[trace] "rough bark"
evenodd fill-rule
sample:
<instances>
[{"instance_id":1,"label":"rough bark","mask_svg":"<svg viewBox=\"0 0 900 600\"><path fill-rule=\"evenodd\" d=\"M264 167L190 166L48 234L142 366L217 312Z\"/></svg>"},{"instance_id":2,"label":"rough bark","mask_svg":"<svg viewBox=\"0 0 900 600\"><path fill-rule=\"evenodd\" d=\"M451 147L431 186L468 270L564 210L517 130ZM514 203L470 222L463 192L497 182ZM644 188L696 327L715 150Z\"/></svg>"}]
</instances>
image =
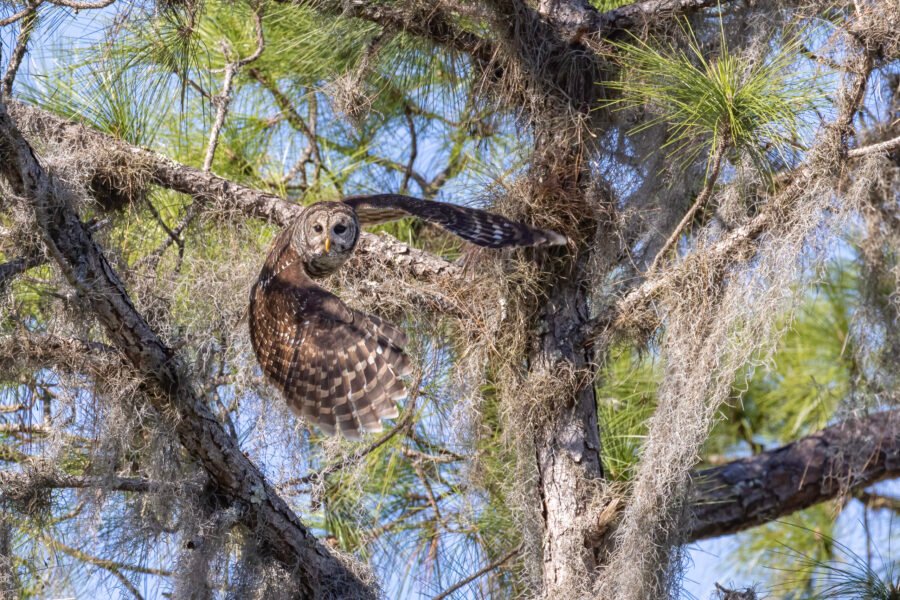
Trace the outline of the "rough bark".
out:
<instances>
[{"instance_id":1,"label":"rough bark","mask_svg":"<svg viewBox=\"0 0 900 600\"><path fill-rule=\"evenodd\" d=\"M12 532L12 526L7 520L4 515L0 514L0 600L12 599L18 597L18 582L14 560Z\"/></svg>"},{"instance_id":2,"label":"rough bark","mask_svg":"<svg viewBox=\"0 0 900 600\"><path fill-rule=\"evenodd\" d=\"M560 395L552 400L548 417L535 428L535 448L538 476L537 484L543 519L543 553L542 592L544 598L559 598L585 587L597 565L590 541L592 516L590 507L597 492L597 482L603 477L594 374L596 366L592 348L580 345L578 332L585 326L590 316L589 301L588 261L592 260L591 253L615 254L608 245L596 245L591 250L572 255L562 274L548 285L544 302L533 334L540 344L529 358L532 378L555 382ZM596 222L597 208L591 204L604 200L589 193L589 177L582 159L584 148L573 144L564 136L547 131L538 145L545 148L536 168L536 182L553 181L552 188L535 192L555 199L564 198L568 209L580 219L571 225L574 231L591 232L605 228L605 224Z\"/></svg>"},{"instance_id":3,"label":"rough bark","mask_svg":"<svg viewBox=\"0 0 900 600\"><path fill-rule=\"evenodd\" d=\"M313 536L270 485L258 468L242 453L237 441L228 434L192 386L178 357L157 335L135 309L121 281L66 199L64 191L44 170L7 112L5 103L0 102L0 171L14 193L31 204L49 252L81 299L105 329L110 340L127 358L137 372L145 375L151 400L160 414L176 414L176 431L188 454L202 464L220 494L227 498L241 513L241 521L259 537L261 549L294 574L298 596L316 598L374 597L375 593Z\"/></svg>"},{"instance_id":4,"label":"rough bark","mask_svg":"<svg viewBox=\"0 0 900 600\"><path fill-rule=\"evenodd\" d=\"M550 419L538 428L535 440L544 535L543 544L543 593L545 598L560 598L564 594L583 587L587 577L596 566L587 539L590 500L597 490L591 483L602 476L597 410L593 378L587 376L586 381L577 382L574 394L567 394L560 398ZM576 284L561 285L549 300L546 314L539 325L545 332L533 371L559 375L561 369L572 369L584 373L593 358L584 349L573 346L574 332L587 318L587 306L584 291Z\"/></svg>"},{"instance_id":5,"label":"rough bark","mask_svg":"<svg viewBox=\"0 0 900 600\"><path fill-rule=\"evenodd\" d=\"M846 421L779 448L717 467L696 472L693 476L693 489L689 498L688 540L693 541L733 533L765 523L884 479L900 475L900 409L887 412L879 412L862 419Z\"/></svg>"}]
</instances>

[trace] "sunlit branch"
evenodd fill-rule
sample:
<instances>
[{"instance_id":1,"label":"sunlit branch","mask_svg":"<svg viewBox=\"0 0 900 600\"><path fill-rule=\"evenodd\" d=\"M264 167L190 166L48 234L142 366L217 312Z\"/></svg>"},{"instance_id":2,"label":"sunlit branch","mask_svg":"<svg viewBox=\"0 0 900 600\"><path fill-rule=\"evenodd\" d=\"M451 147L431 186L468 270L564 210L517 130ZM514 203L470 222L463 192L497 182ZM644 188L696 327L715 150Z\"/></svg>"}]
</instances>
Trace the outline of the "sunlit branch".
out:
<instances>
[{"instance_id":1,"label":"sunlit branch","mask_svg":"<svg viewBox=\"0 0 900 600\"><path fill-rule=\"evenodd\" d=\"M217 110L215 119L211 129L202 171L209 172L214 158L221 131L224 125L230 103L234 78L240 69L258 59L265 47L265 40L263 30L261 10L258 8L254 13L254 17L257 42L255 51L247 57L233 61L229 60L231 52L230 48L226 42L222 41L222 51L226 61L222 89L219 95L215 96L213 100Z\"/></svg>"},{"instance_id":2,"label":"sunlit branch","mask_svg":"<svg viewBox=\"0 0 900 600\"><path fill-rule=\"evenodd\" d=\"M899 136L892 139L862 147L852 149L848 151L848 157L855 158L877 153L886 153L896 149L900 148L900 136Z\"/></svg>"},{"instance_id":3,"label":"sunlit branch","mask_svg":"<svg viewBox=\"0 0 900 600\"><path fill-rule=\"evenodd\" d=\"M116 0L100 0L93 2L84 2L72 0L45 0L52 4L77 10L98 9L104 8L111 5Z\"/></svg>"},{"instance_id":4,"label":"sunlit branch","mask_svg":"<svg viewBox=\"0 0 900 600\"><path fill-rule=\"evenodd\" d=\"M41 4L42 0L40 0L32 4L30 4L18 12L4 19L0 19L0 28L11 24L33 13L36 8Z\"/></svg>"},{"instance_id":5,"label":"sunlit branch","mask_svg":"<svg viewBox=\"0 0 900 600\"><path fill-rule=\"evenodd\" d=\"M866 491L860 491L855 496L869 508L874 509L884 509L892 511L900 515L900 498L890 496Z\"/></svg>"},{"instance_id":6,"label":"sunlit branch","mask_svg":"<svg viewBox=\"0 0 900 600\"><path fill-rule=\"evenodd\" d=\"M132 161L146 172L152 183L171 190L192 196L201 207L214 205L224 214L237 213L246 218L260 218L284 227L291 223L303 208L279 197L246 187L201 170L178 163L157 153L123 143L110 137L42 110L9 100L8 107L13 116L20 115L30 128L29 134L44 140L52 140L74 148L87 144L119 153L121 158ZM362 264L367 261L382 268L387 267L394 273L421 281L454 280L460 275L462 269L458 265L424 251L413 248L389 236L364 233L361 237L353 263ZM110 178L118 176L118 168L111 162L94 165L99 170L108 170Z\"/></svg>"},{"instance_id":7,"label":"sunlit branch","mask_svg":"<svg viewBox=\"0 0 900 600\"><path fill-rule=\"evenodd\" d=\"M31 11L26 14L22 18L22 24L14 47L9 59L7 69L0 83L3 93L8 96L12 94L13 83L24 56L27 50L28 43L35 26L37 19L36 11L37 9L37 4L30 6Z\"/></svg>"}]
</instances>

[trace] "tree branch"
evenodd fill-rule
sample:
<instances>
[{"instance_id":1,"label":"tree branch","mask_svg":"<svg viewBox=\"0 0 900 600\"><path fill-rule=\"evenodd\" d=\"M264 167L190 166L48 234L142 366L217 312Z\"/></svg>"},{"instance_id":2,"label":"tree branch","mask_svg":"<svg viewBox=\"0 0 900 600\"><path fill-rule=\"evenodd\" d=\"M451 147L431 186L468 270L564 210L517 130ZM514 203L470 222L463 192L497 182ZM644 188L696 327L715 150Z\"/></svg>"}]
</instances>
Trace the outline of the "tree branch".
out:
<instances>
[{"instance_id":1,"label":"tree branch","mask_svg":"<svg viewBox=\"0 0 900 600\"><path fill-rule=\"evenodd\" d=\"M878 143L852 149L848 151L848 157L853 158L869 155L870 154L883 152L886 153L900 148L900 136Z\"/></svg>"},{"instance_id":2,"label":"tree branch","mask_svg":"<svg viewBox=\"0 0 900 600\"><path fill-rule=\"evenodd\" d=\"M884 509L900 514L900 498L864 491L860 491L856 496L866 507L877 510Z\"/></svg>"},{"instance_id":3,"label":"tree branch","mask_svg":"<svg viewBox=\"0 0 900 600\"><path fill-rule=\"evenodd\" d=\"M94 165L103 175L114 180L121 178L121 169L113 158L117 155L142 170L152 183L171 190L189 195L204 205L214 205L226 212L235 212L247 217L260 218L285 227L294 220L303 207L286 201L276 196L239 185L210 173L178 163L160 154L130 145L71 121L59 117L40 109L10 100L6 103L10 113L29 135L42 140L51 140L69 147L74 151L87 147L105 149L110 153ZM356 253L349 266L360 267L377 258L377 268L389 268L396 274L414 279L431 281L458 276L461 271L458 265L424 251L413 248L389 236L364 233L361 237Z\"/></svg>"},{"instance_id":4,"label":"tree branch","mask_svg":"<svg viewBox=\"0 0 900 600\"><path fill-rule=\"evenodd\" d=\"M299 597L340 597L350 590L362 597L374 597L376 593L314 537L225 430L187 378L185 366L173 350L165 345L134 307L120 279L76 215L58 182L48 176L8 114L5 103L0 102L0 149L4 159L0 164L0 170L14 193L30 202L48 249L67 279L104 328L109 338L147 382L149 399L161 415L176 413L176 431L187 453L202 465L221 494L240 510L242 522L259 537L261 551L271 556L293 574Z\"/></svg>"},{"instance_id":5,"label":"tree branch","mask_svg":"<svg viewBox=\"0 0 900 600\"><path fill-rule=\"evenodd\" d=\"M257 38L257 45L255 51L249 56L241 59L230 60L231 51L230 47L226 41L222 41L223 56L226 62L221 93L211 99L216 109L216 116L210 134L202 170L206 172L210 172L221 131L224 126L232 96L233 79L241 68L258 59L265 47L265 40L263 30L261 9L257 8L254 12L255 29Z\"/></svg>"},{"instance_id":6,"label":"tree branch","mask_svg":"<svg viewBox=\"0 0 900 600\"><path fill-rule=\"evenodd\" d=\"M761 211L748 222L730 231L718 241L688 255L680 262L644 280L639 286L631 288L623 298L593 319L584 333L586 346L621 332L637 330L648 332L656 329L660 322L660 315L654 310L653 301L668 291L678 289L684 281L696 275L698 265L716 265L717 276L724 276L728 268L755 255L760 238L780 224L791 218L793 206L815 180L823 175L817 171L815 162L821 153L837 152L842 156L849 155L847 145L852 129L852 120L862 102L868 79L873 67L872 55L864 51L857 59L855 68L848 74L850 81L841 92L843 108L834 120L822 129L826 132L815 147L810 150L804 163L797 167L786 179L788 183ZM713 277L707 269L701 269L704 277ZM827 177L835 177L834 173L827 173Z\"/></svg>"},{"instance_id":7,"label":"tree branch","mask_svg":"<svg viewBox=\"0 0 900 600\"><path fill-rule=\"evenodd\" d=\"M677 15L684 15L695 11L720 5L723 0L647 0L642 2L635 2L603 13L599 13L594 17L586 15L588 23L584 25L590 34L605 37L615 32L625 31L645 26L656 20Z\"/></svg>"},{"instance_id":8,"label":"tree branch","mask_svg":"<svg viewBox=\"0 0 900 600\"><path fill-rule=\"evenodd\" d=\"M900 476L900 410L896 410L876 413L862 419L846 421L779 448L717 467L696 472L692 478L694 486L689 498L689 518L687 542L733 533L772 521L792 513L888 478Z\"/></svg>"},{"instance_id":9,"label":"tree branch","mask_svg":"<svg viewBox=\"0 0 900 600\"><path fill-rule=\"evenodd\" d=\"M438 3L425 3L421 5L409 5L360 1L344 2L332 0L278 0L284 2L309 7L321 13L336 16L356 18L377 24L392 32L403 32L459 52L467 53L477 62L486 65L490 63L494 50L490 42L470 32L466 31L454 23L453 15Z\"/></svg>"},{"instance_id":10,"label":"tree branch","mask_svg":"<svg viewBox=\"0 0 900 600\"><path fill-rule=\"evenodd\" d=\"M31 488L54 489L101 489L125 492L143 493L163 491L180 487L182 485L168 482L160 482L138 477L98 476L78 476L61 473L49 474L34 474L23 472L0 471L0 488L6 490Z\"/></svg>"},{"instance_id":11,"label":"tree branch","mask_svg":"<svg viewBox=\"0 0 900 600\"><path fill-rule=\"evenodd\" d=\"M3 93L8 96L11 95L14 81L22 60L27 50L28 43L37 20L36 12L38 4L34 4L29 7L31 11L23 16L20 31L8 63L7 69L0 83Z\"/></svg>"},{"instance_id":12,"label":"tree branch","mask_svg":"<svg viewBox=\"0 0 900 600\"><path fill-rule=\"evenodd\" d=\"M727 147L724 136L717 143L710 160L711 169L703 188L693 204L678 224L652 262L649 269L650 273L656 272L658 266L670 249L676 244L684 229L693 219L695 214L707 201L711 195L718 178L726 148Z\"/></svg>"}]
</instances>

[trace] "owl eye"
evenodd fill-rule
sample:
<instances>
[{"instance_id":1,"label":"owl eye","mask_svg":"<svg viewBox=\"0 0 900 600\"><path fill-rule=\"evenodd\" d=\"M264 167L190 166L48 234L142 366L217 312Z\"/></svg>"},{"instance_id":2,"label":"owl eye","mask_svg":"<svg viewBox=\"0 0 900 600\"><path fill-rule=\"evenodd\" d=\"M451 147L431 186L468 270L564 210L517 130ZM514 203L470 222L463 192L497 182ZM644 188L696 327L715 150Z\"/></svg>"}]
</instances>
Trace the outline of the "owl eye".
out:
<instances>
[{"instance_id":1,"label":"owl eye","mask_svg":"<svg viewBox=\"0 0 900 600\"><path fill-rule=\"evenodd\" d=\"M347 230L346 226L342 224L338 224L333 227L333 231L334 233L339 235L343 233Z\"/></svg>"},{"instance_id":2,"label":"owl eye","mask_svg":"<svg viewBox=\"0 0 900 600\"><path fill-rule=\"evenodd\" d=\"M323 227L322 225L317 223L313 227L314 232L318 233L322 233L323 231Z\"/></svg>"}]
</instances>

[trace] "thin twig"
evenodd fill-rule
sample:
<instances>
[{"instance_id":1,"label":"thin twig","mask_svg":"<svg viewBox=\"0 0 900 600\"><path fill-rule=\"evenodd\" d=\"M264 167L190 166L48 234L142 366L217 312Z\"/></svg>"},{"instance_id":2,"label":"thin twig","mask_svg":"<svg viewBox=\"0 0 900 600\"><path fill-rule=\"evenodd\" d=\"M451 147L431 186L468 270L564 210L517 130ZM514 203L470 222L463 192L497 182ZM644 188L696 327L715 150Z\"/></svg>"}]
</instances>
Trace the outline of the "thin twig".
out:
<instances>
[{"instance_id":1,"label":"thin twig","mask_svg":"<svg viewBox=\"0 0 900 600\"><path fill-rule=\"evenodd\" d=\"M43 425L28 425L17 423L0 423L0 434L11 435L24 434L46 436L51 434L54 430L53 428Z\"/></svg>"},{"instance_id":2,"label":"thin twig","mask_svg":"<svg viewBox=\"0 0 900 600\"><path fill-rule=\"evenodd\" d=\"M194 202L186 209L184 218L175 229L170 229L164 222L152 203L148 202L152 213L167 235L159 247L152 252L135 263L135 268L149 265L155 269L166 250L170 247L172 243L175 243L178 249L178 261L175 268L176 272L179 271L183 260L185 249L185 245L182 233L199 213L199 203Z\"/></svg>"},{"instance_id":3,"label":"thin twig","mask_svg":"<svg viewBox=\"0 0 900 600\"><path fill-rule=\"evenodd\" d=\"M52 548L83 562L108 570L112 569L125 570L141 574L168 577L172 575L171 571L160 569L149 568L138 565L131 565L93 556L71 547L47 535L41 535L42 539Z\"/></svg>"},{"instance_id":4,"label":"thin twig","mask_svg":"<svg viewBox=\"0 0 900 600\"><path fill-rule=\"evenodd\" d=\"M4 19L0 20L0 27L4 27L13 23L25 17L30 14L41 4L43 0L39 0L33 4L30 4L20 11Z\"/></svg>"},{"instance_id":5,"label":"thin twig","mask_svg":"<svg viewBox=\"0 0 900 600\"><path fill-rule=\"evenodd\" d=\"M417 134L414 121L412 117L411 111L408 106L403 113L406 119L410 135L410 152L404 175L403 181L401 187L401 193L406 193L408 190L408 184L413 174L414 164L418 153Z\"/></svg>"},{"instance_id":6,"label":"thin twig","mask_svg":"<svg viewBox=\"0 0 900 600\"><path fill-rule=\"evenodd\" d=\"M208 172L210 171L221 132L224 125L230 103L234 77L241 68L254 61L264 52L265 43L262 22L261 8L254 13L257 42L256 50L248 57L227 63L225 67L222 92L212 99L217 109L215 120L211 131L203 166L203 171ZM223 41L223 54L227 58L230 53L228 45Z\"/></svg>"},{"instance_id":7,"label":"thin twig","mask_svg":"<svg viewBox=\"0 0 900 600\"><path fill-rule=\"evenodd\" d=\"M517 547L499 559L493 562L471 575L461 580L449 588L432 598L432 600L442 600L463 587L489 572L502 566L521 552L524 545L520 543Z\"/></svg>"},{"instance_id":8,"label":"thin twig","mask_svg":"<svg viewBox=\"0 0 900 600\"><path fill-rule=\"evenodd\" d=\"M887 509L900 514L900 498L863 491L856 496L866 507L874 509Z\"/></svg>"},{"instance_id":9,"label":"thin twig","mask_svg":"<svg viewBox=\"0 0 900 600\"><path fill-rule=\"evenodd\" d=\"M30 5L29 10L31 11L23 15L21 28L16 40L15 46L11 54L6 72L0 83L3 93L8 96L11 95L13 83L24 56L27 50L27 46L37 20L36 10L39 3Z\"/></svg>"},{"instance_id":10,"label":"thin twig","mask_svg":"<svg viewBox=\"0 0 900 600\"><path fill-rule=\"evenodd\" d=\"M99 9L104 8L112 4L116 0L99 0L95 2L80 2L72 0L47 0L51 3L58 6L67 7L76 10Z\"/></svg>"},{"instance_id":11,"label":"thin twig","mask_svg":"<svg viewBox=\"0 0 900 600\"><path fill-rule=\"evenodd\" d=\"M900 136L899 136L892 139L862 147L852 149L848 151L848 157L854 158L876 153L891 151L900 147Z\"/></svg>"},{"instance_id":12,"label":"thin twig","mask_svg":"<svg viewBox=\"0 0 900 600\"><path fill-rule=\"evenodd\" d=\"M686 227L692 220L697 211L706 203L711 195L719 174L727 144L724 137L718 143L711 159L711 170L703 188L693 204L674 230L654 259L649 269L649 273L655 272L659 264L671 248L676 244L678 239Z\"/></svg>"}]
</instances>

